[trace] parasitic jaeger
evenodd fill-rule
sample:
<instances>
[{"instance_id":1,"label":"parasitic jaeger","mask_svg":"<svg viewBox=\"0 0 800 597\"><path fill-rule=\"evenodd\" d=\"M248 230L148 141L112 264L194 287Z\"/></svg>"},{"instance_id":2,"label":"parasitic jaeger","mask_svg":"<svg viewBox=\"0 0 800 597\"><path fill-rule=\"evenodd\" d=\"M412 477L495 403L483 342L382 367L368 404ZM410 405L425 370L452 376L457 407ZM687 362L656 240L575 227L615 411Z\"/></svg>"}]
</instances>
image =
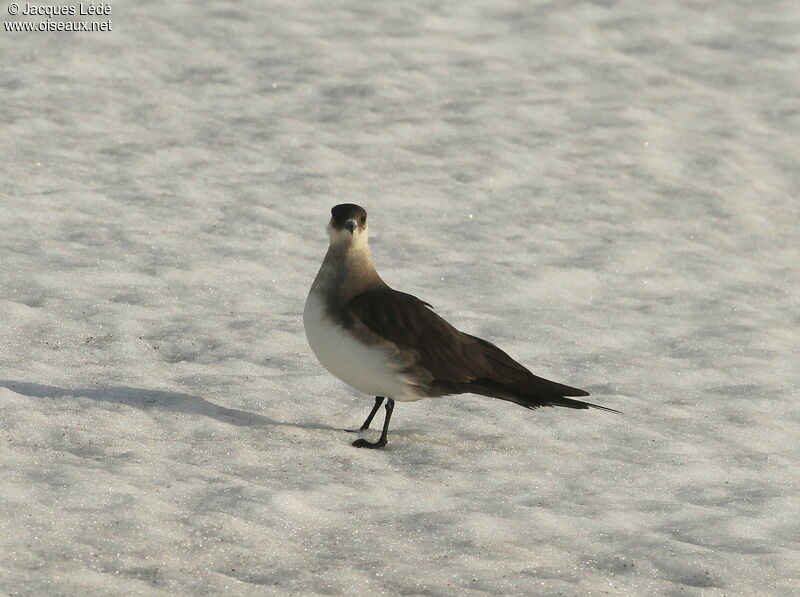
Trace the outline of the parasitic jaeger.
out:
<instances>
[{"instance_id":1,"label":"parasitic jaeger","mask_svg":"<svg viewBox=\"0 0 800 597\"><path fill-rule=\"evenodd\" d=\"M316 357L330 373L355 389L375 397L374 406L360 430L367 429L385 399L385 417L381 437L376 443L361 438L352 443L355 447L380 448L386 445L388 429L395 401L413 401L424 398L466 393L472 393L509 401L530 409L546 406L557 406L578 409L594 408L614 412L620 411L570 398L576 396L589 396L588 392L536 376L493 344L458 330L434 312L429 304L412 295L391 289L377 273L368 247L367 212L356 204L341 204L331 208L332 217L327 227L330 245L306 300L303 321L308 341Z\"/></svg>"}]
</instances>

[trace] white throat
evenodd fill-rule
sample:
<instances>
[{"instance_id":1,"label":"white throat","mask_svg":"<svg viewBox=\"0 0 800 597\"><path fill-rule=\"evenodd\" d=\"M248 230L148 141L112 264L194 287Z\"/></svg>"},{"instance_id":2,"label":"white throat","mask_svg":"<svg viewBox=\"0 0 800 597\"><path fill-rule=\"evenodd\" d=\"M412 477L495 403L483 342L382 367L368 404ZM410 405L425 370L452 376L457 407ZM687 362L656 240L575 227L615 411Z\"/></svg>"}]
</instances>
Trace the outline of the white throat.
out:
<instances>
[{"instance_id":1,"label":"white throat","mask_svg":"<svg viewBox=\"0 0 800 597\"><path fill-rule=\"evenodd\" d=\"M303 321L308 342L321 364L332 374L353 388L372 396L387 396L399 400L416 400L420 397L384 347L370 345L355 337L349 329L345 329L333 311L339 308L343 309L351 298L364 290L385 284L375 270L369 249L365 230L352 235L349 231L332 229L329 225L330 246L321 267L313 283L305 305Z\"/></svg>"},{"instance_id":2,"label":"white throat","mask_svg":"<svg viewBox=\"0 0 800 597\"><path fill-rule=\"evenodd\" d=\"M384 284L375 268L368 244L368 236L366 228L359 230L352 234L346 230L335 229L329 225L328 230L330 242L326 255L311 289L311 293L327 294L329 299L343 302L367 288Z\"/></svg>"}]
</instances>

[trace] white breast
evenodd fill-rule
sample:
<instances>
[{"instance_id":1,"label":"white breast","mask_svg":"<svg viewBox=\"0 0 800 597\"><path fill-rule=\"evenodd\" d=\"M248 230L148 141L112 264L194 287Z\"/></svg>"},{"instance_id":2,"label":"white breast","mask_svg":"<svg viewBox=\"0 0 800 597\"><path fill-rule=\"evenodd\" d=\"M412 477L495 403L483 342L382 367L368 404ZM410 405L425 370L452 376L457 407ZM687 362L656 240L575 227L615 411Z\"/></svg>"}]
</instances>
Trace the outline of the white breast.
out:
<instances>
[{"instance_id":1,"label":"white breast","mask_svg":"<svg viewBox=\"0 0 800 597\"><path fill-rule=\"evenodd\" d=\"M402 401L416 400L420 398L393 365L384 351L361 343L348 331L331 321L325 314L321 298L318 294L312 291L309 295L305 305L303 321L308 342L319 361L331 374L352 387L371 396L382 396Z\"/></svg>"}]
</instances>

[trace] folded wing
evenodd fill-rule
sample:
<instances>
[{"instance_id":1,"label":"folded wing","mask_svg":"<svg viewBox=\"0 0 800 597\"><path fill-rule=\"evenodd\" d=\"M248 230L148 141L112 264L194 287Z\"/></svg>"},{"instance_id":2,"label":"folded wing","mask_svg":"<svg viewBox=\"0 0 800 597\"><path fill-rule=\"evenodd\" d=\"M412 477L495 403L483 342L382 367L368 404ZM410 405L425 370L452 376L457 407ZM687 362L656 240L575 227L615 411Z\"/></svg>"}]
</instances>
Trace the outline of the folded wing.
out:
<instances>
[{"instance_id":1,"label":"folded wing","mask_svg":"<svg viewBox=\"0 0 800 597\"><path fill-rule=\"evenodd\" d=\"M408 365L409 372L425 380L425 392L431 396L465 393L475 393L512 401L528 408L543 406L561 406L576 408L602 407L567 398L567 396L587 396L587 392L536 376L496 346L484 340L461 332L437 315L428 304L409 294L384 287L363 292L351 299L347 305L348 325L368 328L378 342L388 342Z\"/></svg>"}]
</instances>

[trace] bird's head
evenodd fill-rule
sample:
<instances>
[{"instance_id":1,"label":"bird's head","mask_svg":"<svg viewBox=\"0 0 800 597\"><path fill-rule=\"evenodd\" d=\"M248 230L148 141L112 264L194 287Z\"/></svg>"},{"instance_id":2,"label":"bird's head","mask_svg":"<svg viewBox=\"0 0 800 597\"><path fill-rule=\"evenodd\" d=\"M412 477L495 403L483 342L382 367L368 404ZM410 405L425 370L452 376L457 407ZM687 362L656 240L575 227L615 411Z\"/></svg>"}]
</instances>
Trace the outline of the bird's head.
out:
<instances>
[{"instance_id":1,"label":"bird's head","mask_svg":"<svg viewBox=\"0 0 800 597\"><path fill-rule=\"evenodd\" d=\"M332 208L331 212L332 216L328 226L328 232L331 244L342 244L345 246L356 246L366 244L367 240L367 212L360 206L353 204L339 204Z\"/></svg>"}]
</instances>

